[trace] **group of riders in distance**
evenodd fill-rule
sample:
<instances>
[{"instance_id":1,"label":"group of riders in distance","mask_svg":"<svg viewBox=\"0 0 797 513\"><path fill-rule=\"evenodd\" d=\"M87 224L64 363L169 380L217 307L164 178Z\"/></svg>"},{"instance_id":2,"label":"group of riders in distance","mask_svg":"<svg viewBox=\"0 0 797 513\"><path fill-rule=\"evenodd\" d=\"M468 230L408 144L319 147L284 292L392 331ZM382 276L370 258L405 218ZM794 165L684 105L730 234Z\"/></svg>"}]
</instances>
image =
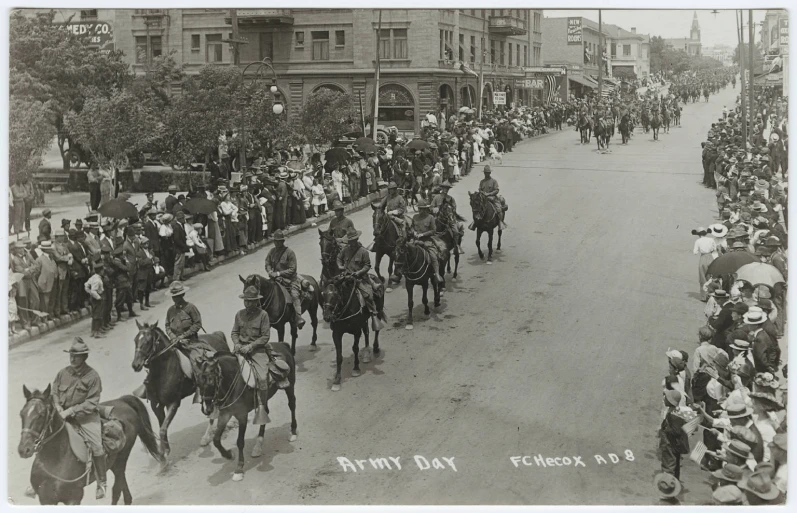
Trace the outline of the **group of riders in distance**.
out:
<instances>
[{"instance_id":1,"label":"group of riders in distance","mask_svg":"<svg viewBox=\"0 0 797 513\"><path fill-rule=\"evenodd\" d=\"M367 364L379 351L379 331L385 327L384 298L390 286L404 280L408 299L407 329L413 329L413 286L422 287L425 315L431 314L426 292L431 283L437 308L446 285L445 272L456 278L465 228L454 198L448 194L453 184L446 180L434 191L417 200L415 215L409 217L406 199L395 182L388 183L388 195L372 204L375 264L372 268L369 252L360 242L361 232L345 214L344 205L337 201L331 206L335 213L327 230L319 229L322 270L320 280L298 273L297 255L286 244L285 234L278 230L273 235L274 246L265 258L264 275L240 276L244 308L236 313L230 341L223 331L205 332L200 311L187 297L190 289L180 281L171 282L167 295L173 299L162 328L158 323L138 323L132 367L135 372L148 369L143 385L133 393L112 401L100 402L101 382L99 374L86 363L90 350L79 337L69 350L71 364L60 372L54 386L42 391L24 389L26 403L21 411L22 431L18 452L23 459L35 456L27 496L38 497L41 504L81 504L84 487L96 479L98 500L105 496L106 467L114 473L112 505L123 495L125 505L133 502L125 477L127 460L137 437L164 469L168 466L170 450L168 430L183 399L192 395L210 421L199 445L205 446L212 442L225 459L234 457L220 442L226 427L238 425L237 463L232 480L244 479L244 442L249 412L255 411L253 424L260 427L251 456L260 456L269 412L268 399L283 389L292 415L290 442L297 439L295 386L296 374L295 351L298 332L305 324L302 314L308 312L313 330L310 350L317 350L318 307L331 329L336 352L336 369L331 390L341 389L342 340L345 333L354 336L352 377L360 376L360 361ZM476 192L468 192L473 218L469 228L477 232L478 257L486 259L479 242L483 232L488 234L487 263L492 264L494 231L498 231L497 252L501 250L501 239L507 207L488 164ZM154 433L142 399L148 400L159 424L159 434ZM379 264L385 255L389 259L387 279L381 275ZM285 343L285 326L290 328L292 342ZM277 330L278 342L270 341L271 327ZM370 347L369 330L374 332L373 351ZM362 352L359 345L361 335L365 340Z\"/></svg>"}]
</instances>

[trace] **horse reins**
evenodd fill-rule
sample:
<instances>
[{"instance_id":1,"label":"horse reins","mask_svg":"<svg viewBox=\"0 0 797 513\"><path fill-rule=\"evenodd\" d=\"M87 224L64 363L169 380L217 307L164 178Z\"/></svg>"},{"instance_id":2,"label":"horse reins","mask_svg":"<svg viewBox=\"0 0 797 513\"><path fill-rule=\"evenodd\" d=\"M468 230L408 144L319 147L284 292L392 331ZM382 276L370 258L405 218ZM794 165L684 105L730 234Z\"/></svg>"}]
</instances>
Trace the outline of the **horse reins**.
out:
<instances>
[{"instance_id":1,"label":"horse reins","mask_svg":"<svg viewBox=\"0 0 797 513\"><path fill-rule=\"evenodd\" d=\"M267 312L267 309L270 305L280 285L275 281L274 286L271 290L269 296L262 301L261 304L262 309ZM284 308L282 312L279 317L275 321L271 322L272 325L279 324L282 319L285 315L287 311L288 307L288 302L286 301Z\"/></svg>"},{"instance_id":2,"label":"horse reins","mask_svg":"<svg viewBox=\"0 0 797 513\"><path fill-rule=\"evenodd\" d=\"M410 265L415 265L419 260L417 257L411 264L407 263L407 268L405 271L405 277L410 279L412 281L416 281L421 278L425 275L429 267L429 263L426 258L425 252L419 252L424 262L424 264L420 272L416 274L410 270ZM405 253L406 256L406 250Z\"/></svg>"},{"instance_id":3,"label":"horse reins","mask_svg":"<svg viewBox=\"0 0 797 513\"><path fill-rule=\"evenodd\" d=\"M330 320L330 324L333 322L337 322L349 319L358 315L362 312L362 306L361 304L358 311L346 317L339 318L334 316L334 320ZM344 311L351 303L354 296L354 292L356 288L356 283L352 285L351 290L349 297L342 310ZM329 302L325 302L324 307L329 306ZM337 309L333 311L334 315L338 310Z\"/></svg>"},{"instance_id":4,"label":"horse reins","mask_svg":"<svg viewBox=\"0 0 797 513\"><path fill-rule=\"evenodd\" d=\"M218 409L219 411L228 407L236 403L241 397L246 390L246 386L242 387L241 393L239 395L235 400L224 405L219 405L226 401L232 394L238 378L243 381L242 370L243 372L243 362L239 366L239 371L236 375L236 379L234 378L227 391L221 399L218 399L219 387L212 398L214 404ZM219 364L217 374L219 377L219 381L221 381L221 368ZM202 398L207 399L204 395Z\"/></svg>"}]
</instances>

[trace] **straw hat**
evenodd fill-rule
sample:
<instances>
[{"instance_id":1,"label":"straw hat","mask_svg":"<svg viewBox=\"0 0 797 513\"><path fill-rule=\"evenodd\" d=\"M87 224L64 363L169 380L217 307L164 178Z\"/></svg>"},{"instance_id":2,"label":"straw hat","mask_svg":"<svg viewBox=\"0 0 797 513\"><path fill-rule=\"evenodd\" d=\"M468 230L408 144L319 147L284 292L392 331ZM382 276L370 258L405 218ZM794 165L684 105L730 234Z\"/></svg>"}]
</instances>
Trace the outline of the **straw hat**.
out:
<instances>
[{"instance_id":1,"label":"straw hat","mask_svg":"<svg viewBox=\"0 0 797 513\"><path fill-rule=\"evenodd\" d=\"M171 283L171 284L167 293L166 294L172 297L184 295L190 288L183 285L183 283L179 281L175 281Z\"/></svg>"},{"instance_id":2,"label":"straw hat","mask_svg":"<svg viewBox=\"0 0 797 513\"><path fill-rule=\"evenodd\" d=\"M255 286L249 286L244 290L243 294L239 295L239 298L246 300L253 300L262 299L262 298Z\"/></svg>"},{"instance_id":3,"label":"straw hat","mask_svg":"<svg viewBox=\"0 0 797 513\"><path fill-rule=\"evenodd\" d=\"M658 490L662 498L670 498L675 497L680 494L682 487L680 481L671 474L667 473L660 473L654 477L654 484Z\"/></svg>"},{"instance_id":4,"label":"straw hat","mask_svg":"<svg viewBox=\"0 0 797 513\"><path fill-rule=\"evenodd\" d=\"M81 337L75 337L74 341L69 349L63 351L70 354L79 355L85 355L89 354L89 349Z\"/></svg>"}]
</instances>

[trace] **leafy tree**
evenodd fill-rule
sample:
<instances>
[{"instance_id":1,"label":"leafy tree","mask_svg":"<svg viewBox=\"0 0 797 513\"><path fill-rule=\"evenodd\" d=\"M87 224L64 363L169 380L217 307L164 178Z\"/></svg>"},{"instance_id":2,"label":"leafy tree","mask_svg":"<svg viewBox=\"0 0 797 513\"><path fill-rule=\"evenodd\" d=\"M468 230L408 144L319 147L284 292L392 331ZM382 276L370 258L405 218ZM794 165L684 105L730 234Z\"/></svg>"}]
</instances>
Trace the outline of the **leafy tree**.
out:
<instances>
[{"instance_id":1,"label":"leafy tree","mask_svg":"<svg viewBox=\"0 0 797 513\"><path fill-rule=\"evenodd\" d=\"M104 55L89 45L88 36L78 36L65 29L65 24L54 23L55 11L26 17L20 10L11 14L10 24L9 83L11 94L20 99L26 98L31 102L38 102L47 109L47 117L58 137L58 146L64 161L64 169L69 168L68 149L74 143L63 125L66 114L80 112L84 104L86 91L93 90L95 94L109 96L114 90L127 84L133 79L128 64L124 62L122 52L116 50Z\"/></svg>"},{"instance_id":2,"label":"leafy tree","mask_svg":"<svg viewBox=\"0 0 797 513\"><path fill-rule=\"evenodd\" d=\"M238 104L243 110L247 141L247 148L248 162L257 156L266 156L276 149L303 143L305 139L288 120L286 111L279 115L273 113L274 98L269 90L270 86L261 82L250 84L239 90L236 99ZM233 152L233 146L229 150Z\"/></svg>"},{"instance_id":3,"label":"leafy tree","mask_svg":"<svg viewBox=\"0 0 797 513\"><path fill-rule=\"evenodd\" d=\"M342 134L356 130L358 115L353 96L325 88L323 88L309 95L303 106L298 118L298 130L306 139L310 143L314 145L321 145L329 143Z\"/></svg>"},{"instance_id":4,"label":"leafy tree","mask_svg":"<svg viewBox=\"0 0 797 513\"><path fill-rule=\"evenodd\" d=\"M113 93L108 97L95 91L89 92L80 113L69 113L65 121L67 130L83 148L90 152L93 158L101 168L110 170L115 181L118 170L127 166L131 157L141 152L162 136L164 129L163 124L158 122L158 116L150 102L143 102L129 90L120 90Z\"/></svg>"},{"instance_id":5,"label":"leafy tree","mask_svg":"<svg viewBox=\"0 0 797 513\"><path fill-rule=\"evenodd\" d=\"M44 103L27 98L21 98L11 94L9 108L9 161L10 183L18 176L35 171L41 164L43 154L51 143L55 130L50 120L50 106Z\"/></svg>"}]
</instances>

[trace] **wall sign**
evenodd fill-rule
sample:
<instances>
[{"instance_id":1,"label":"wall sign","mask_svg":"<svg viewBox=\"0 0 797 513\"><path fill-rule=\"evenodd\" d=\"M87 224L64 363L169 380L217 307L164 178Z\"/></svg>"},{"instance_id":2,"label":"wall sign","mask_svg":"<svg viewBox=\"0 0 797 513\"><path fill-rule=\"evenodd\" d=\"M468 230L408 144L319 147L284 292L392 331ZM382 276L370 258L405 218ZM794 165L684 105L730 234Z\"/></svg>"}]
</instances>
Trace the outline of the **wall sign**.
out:
<instances>
[{"instance_id":1,"label":"wall sign","mask_svg":"<svg viewBox=\"0 0 797 513\"><path fill-rule=\"evenodd\" d=\"M567 45L579 45L583 43L582 34L582 19L579 17L575 18L568 18L567 21L568 24L567 29Z\"/></svg>"}]
</instances>

